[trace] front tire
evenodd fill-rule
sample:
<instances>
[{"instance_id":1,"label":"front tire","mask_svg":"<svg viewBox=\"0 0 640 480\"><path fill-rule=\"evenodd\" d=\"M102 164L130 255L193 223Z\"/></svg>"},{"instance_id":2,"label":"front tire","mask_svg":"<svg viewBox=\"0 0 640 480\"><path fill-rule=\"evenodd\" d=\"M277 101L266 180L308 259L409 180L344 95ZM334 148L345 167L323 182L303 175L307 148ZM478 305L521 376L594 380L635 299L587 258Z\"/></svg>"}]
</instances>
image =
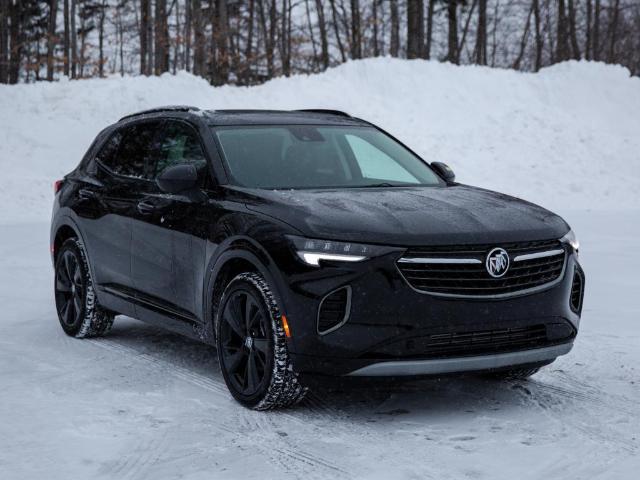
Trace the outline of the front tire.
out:
<instances>
[{"instance_id":1,"label":"front tire","mask_svg":"<svg viewBox=\"0 0 640 480\"><path fill-rule=\"evenodd\" d=\"M294 371L289 357L281 313L271 289L263 277L255 273L242 273L230 281L222 294L215 320L216 344L220 366L228 389L236 400L246 407L258 410L264 410L291 406L302 400L307 390L300 382L298 376Z\"/></svg>"},{"instance_id":2,"label":"front tire","mask_svg":"<svg viewBox=\"0 0 640 480\"><path fill-rule=\"evenodd\" d=\"M113 325L114 315L100 307L97 302L84 245L77 238L70 238L63 243L56 257L54 287L56 308L60 324L66 334L77 338L81 338L105 335Z\"/></svg>"}]
</instances>

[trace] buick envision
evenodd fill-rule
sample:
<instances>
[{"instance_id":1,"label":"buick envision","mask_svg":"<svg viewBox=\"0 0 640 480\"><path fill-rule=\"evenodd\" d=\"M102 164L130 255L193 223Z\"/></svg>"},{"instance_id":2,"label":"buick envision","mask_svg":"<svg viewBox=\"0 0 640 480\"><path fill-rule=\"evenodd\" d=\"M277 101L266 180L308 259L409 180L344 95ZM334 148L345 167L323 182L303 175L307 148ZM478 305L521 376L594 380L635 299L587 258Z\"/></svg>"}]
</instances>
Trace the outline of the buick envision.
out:
<instances>
[{"instance_id":1,"label":"buick envision","mask_svg":"<svg viewBox=\"0 0 640 480\"><path fill-rule=\"evenodd\" d=\"M304 397L307 376L420 376L475 371L523 379L570 350L579 326L585 278L578 261L578 242L563 219L536 205L502 194L456 183L452 170L440 162L429 163L373 124L337 111L207 111L177 106L150 110L127 116L100 133L76 169L56 183L50 245L55 269L55 301L60 323L65 333L79 338L105 334L118 314L150 322L216 346L222 373L232 395L242 404L258 410L290 405Z\"/></svg>"}]
</instances>

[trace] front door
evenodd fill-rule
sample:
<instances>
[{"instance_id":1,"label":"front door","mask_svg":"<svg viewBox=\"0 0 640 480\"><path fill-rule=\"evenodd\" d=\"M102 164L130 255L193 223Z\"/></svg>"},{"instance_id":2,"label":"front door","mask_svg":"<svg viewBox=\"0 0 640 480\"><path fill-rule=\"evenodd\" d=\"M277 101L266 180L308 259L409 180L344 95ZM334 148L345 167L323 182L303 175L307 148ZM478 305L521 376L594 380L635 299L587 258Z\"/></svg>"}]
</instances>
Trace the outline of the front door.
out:
<instances>
[{"instance_id":1,"label":"front door","mask_svg":"<svg viewBox=\"0 0 640 480\"><path fill-rule=\"evenodd\" d=\"M160 191L154 181L165 168L184 163L194 164L198 171L202 190L210 181L206 159L198 133L190 124L179 120L168 120L164 123L158 146L156 157L149 175L150 182L138 204L132 230L132 276L137 291L144 302L139 303L138 313L141 318L154 320L158 313L171 316L190 330L200 322L197 300L200 296L205 258L205 244L204 235L198 235L199 228L206 232L207 223L200 216L206 209L206 196L201 192L186 192L182 194L168 194Z\"/></svg>"}]
</instances>

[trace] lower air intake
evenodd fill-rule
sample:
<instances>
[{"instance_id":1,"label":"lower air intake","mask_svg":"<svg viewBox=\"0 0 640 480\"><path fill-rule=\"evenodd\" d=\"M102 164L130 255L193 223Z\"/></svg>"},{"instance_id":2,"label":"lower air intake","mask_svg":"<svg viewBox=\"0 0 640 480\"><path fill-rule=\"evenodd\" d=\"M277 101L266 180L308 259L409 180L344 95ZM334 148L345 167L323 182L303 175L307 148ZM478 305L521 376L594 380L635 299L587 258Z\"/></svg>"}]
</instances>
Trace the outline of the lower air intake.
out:
<instances>
[{"instance_id":1,"label":"lower air intake","mask_svg":"<svg viewBox=\"0 0 640 480\"><path fill-rule=\"evenodd\" d=\"M579 266L575 266L571 292L570 303L571 309L576 313L580 314L582 307L584 292L584 275L582 270Z\"/></svg>"},{"instance_id":2,"label":"lower air intake","mask_svg":"<svg viewBox=\"0 0 640 480\"><path fill-rule=\"evenodd\" d=\"M349 315L351 300L351 288L346 286L332 292L323 298L320 305L318 315L317 329L319 334L326 334L337 329L347 321Z\"/></svg>"}]
</instances>

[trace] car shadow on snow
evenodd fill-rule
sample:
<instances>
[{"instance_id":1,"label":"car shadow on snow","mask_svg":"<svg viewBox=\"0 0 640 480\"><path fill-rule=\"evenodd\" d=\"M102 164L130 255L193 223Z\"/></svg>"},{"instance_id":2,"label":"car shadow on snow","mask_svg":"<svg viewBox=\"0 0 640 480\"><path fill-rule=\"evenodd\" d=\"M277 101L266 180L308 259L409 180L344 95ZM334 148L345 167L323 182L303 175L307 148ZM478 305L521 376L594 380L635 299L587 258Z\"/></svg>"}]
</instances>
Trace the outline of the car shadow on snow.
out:
<instances>
[{"instance_id":1,"label":"car shadow on snow","mask_svg":"<svg viewBox=\"0 0 640 480\"><path fill-rule=\"evenodd\" d=\"M455 375L451 376L401 380L344 378L312 379L310 383L311 392L301 404L286 411L294 415L305 415L311 413L316 415L333 416L335 420L348 417L350 421L375 422L411 414L412 420L416 417L445 417L449 414L485 414L529 408L533 405L544 408L549 396L540 380L524 381L497 381L478 375ZM102 339L94 340L105 346L111 345L120 352L133 357L142 356L170 372L172 367L181 371L187 370L197 383L212 382L222 389L226 389L220 370L215 348L174 333L125 317L118 317L110 333Z\"/></svg>"}]
</instances>

